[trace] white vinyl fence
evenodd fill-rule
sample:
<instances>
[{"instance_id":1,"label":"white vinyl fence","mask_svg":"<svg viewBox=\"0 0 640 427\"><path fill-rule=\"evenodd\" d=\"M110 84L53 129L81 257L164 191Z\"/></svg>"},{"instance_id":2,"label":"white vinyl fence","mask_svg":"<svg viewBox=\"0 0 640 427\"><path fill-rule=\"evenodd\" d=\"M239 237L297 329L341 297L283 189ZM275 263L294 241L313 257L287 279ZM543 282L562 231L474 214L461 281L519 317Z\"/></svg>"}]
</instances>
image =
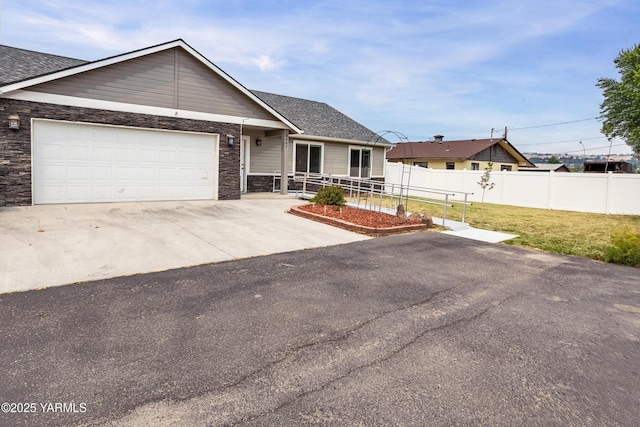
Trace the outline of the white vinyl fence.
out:
<instances>
[{"instance_id":1,"label":"white vinyl fence","mask_svg":"<svg viewBox=\"0 0 640 427\"><path fill-rule=\"evenodd\" d=\"M640 215L640 174L586 173L526 172L492 171L490 182L495 183L495 187L485 193L484 201L488 203L571 211L598 213ZM455 170L438 170L406 165L406 169L411 167L410 186L473 193L468 200L472 202L480 202L482 198L482 189L478 183L485 171ZM387 162L385 180L387 184L399 185L402 180L402 167L400 163ZM408 174L405 169L404 184L406 185Z\"/></svg>"}]
</instances>

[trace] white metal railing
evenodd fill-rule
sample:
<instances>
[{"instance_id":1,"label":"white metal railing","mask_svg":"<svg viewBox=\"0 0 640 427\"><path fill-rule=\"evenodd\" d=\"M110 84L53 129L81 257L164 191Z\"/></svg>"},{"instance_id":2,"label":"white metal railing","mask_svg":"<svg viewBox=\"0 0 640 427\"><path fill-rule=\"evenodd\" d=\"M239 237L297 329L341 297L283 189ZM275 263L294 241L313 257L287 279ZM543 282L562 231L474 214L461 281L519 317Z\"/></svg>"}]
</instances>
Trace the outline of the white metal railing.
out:
<instances>
[{"instance_id":1,"label":"white metal railing","mask_svg":"<svg viewBox=\"0 0 640 427\"><path fill-rule=\"evenodd\" d=\"M386 198L389 204L388 209L394 209L404 201L405 207L408 201L425 204L441 206L443 210L443 226L446 222L447 208L452 207L456 204L463 204L462 221L465 222L466 210L468 203L468 196L474 193L458 192L446 190L386 183L370 179L329 175L331 174L306 173L296 172L293 176L294 182L302 182L302 198L310 198L316 193L308 190L308 186L318 186L322 187L334 185L338 185L349 192L350 199L356 199L356 205L360 208L361 198L365 198L363 208L381 211ZM274 175L274 190L275 188L275 173Z\"/></svg>"}]
</instances>

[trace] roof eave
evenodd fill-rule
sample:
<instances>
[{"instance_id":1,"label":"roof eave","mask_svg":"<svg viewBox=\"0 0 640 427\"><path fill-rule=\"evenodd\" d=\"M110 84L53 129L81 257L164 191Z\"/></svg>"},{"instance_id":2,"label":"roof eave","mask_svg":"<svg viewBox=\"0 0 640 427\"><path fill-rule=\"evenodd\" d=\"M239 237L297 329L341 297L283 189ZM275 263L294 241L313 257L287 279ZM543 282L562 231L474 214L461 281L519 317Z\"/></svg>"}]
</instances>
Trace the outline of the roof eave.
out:
<instances>
[{"instance_id":1,"label":"roof eave","mask_svg":"<svg viewBox=\"0 0 640 427\"><path fill-rule=\"evenodd\" d=\"M276 117L294 132L300 134L304 132L259 98L237 81L202 55L181 39L172 41L127 53L99 60L57 71L36 77L9 84L4 86L0 86L0 95L44 83L111 65L144 56L179 47L183 48L205 65L233 86Z\"/></svg>"},{"instance_id":2,"label":"roof eave","mask_svg":"<svg viewBox=\"0 0 640 427\"><path fill-rule=\"evenodd\" d=\"M305 134L294 135L296 139L309 140L314 140L327 142L346 143L354 145L361 145L375 147L390 147L393 145L389 143L377 142L365 141L342 138L329 137L317 135Z\"/></svg>"}]
</instances>

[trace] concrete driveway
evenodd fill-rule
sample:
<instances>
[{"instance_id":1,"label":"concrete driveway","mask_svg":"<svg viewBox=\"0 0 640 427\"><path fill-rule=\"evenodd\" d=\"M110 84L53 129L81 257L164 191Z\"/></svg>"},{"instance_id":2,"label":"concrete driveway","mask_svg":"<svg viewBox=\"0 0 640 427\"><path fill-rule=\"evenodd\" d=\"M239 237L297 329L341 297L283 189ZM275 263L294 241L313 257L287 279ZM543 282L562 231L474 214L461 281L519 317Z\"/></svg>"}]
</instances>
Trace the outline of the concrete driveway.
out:
<instances>
[{"instance_id":1,"label":"concrete driveway","mask_svg":"<svg viewBox=\"0 0 640 427\"><path fill-rule=\"evenodd\" d=\"M203 264L364 240L368 237L297 217L286 212L291 205L305 203L291 197L271 195L254 195L241 200L229 201L201 201L76 204L0 208L0 293L30 290L73 283Z\"/></svg>"},{"instance_id":2,"label":"concrete driveway","mask_svg":"<svg viewBox=\"0 0 640 427\"><path fill-rule=\"evenodd\" d=\"M640 270L502 245L484 243L437 233L423 232L148 274L0 296L0 402L9 404L0 415L0 426L308 426L637 426L640 402Z\"/></svg>"}]
</instances>

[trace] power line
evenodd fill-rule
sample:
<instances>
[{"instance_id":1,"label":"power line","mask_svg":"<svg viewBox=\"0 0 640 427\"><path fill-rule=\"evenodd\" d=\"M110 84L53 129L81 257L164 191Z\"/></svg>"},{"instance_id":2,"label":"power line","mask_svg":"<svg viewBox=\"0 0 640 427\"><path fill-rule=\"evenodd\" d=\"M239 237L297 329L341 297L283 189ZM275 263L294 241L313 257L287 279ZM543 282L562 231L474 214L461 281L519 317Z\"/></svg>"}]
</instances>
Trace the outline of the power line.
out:
<instances>
[{"instance_id":1,"label":"power line","mask_svg":"<svg viewBox=\"0 0 640 427\"><path fill-rule=\"evenodd\" d=\"M628 144L615 144L610 146L609 145L598 147L590 148L586 148L584 151L591 151L601 149L612 147L625 146ZM565 151L563 152L567 154L574 153L578 153L583 152L583 150L584 149L577 149L579 150Z\"/></svg>"},{"instance_id":2,"label":"power line","mask_svg":"<svg viewBox=\"0 0 640 427\"><path fill-rule=\"evenodd\" d=\"M600 136L598 137L582 138L578 138L570 140L557 141L553 142L534 143L524 144L517 144L518 147L522 146L541 145L546 145L557 144L561 143L574 142L590 140L606 138L605 136Z\"/></svg>"},{"instance_id":3,"label":"power line","mask_svg":"<svg viewBox=\"0 0 640 427\"><path fill-rule=\"evenodd\" d=\"M556 123L547 124L531 126L516 128L506 128L509 130L520 130L537 128L555 126L574 123L582 122L587 121L596 120L600 117L593 117L595 118L590 118L571 121L560 122Z\"/></svg>"}]
</instances>

